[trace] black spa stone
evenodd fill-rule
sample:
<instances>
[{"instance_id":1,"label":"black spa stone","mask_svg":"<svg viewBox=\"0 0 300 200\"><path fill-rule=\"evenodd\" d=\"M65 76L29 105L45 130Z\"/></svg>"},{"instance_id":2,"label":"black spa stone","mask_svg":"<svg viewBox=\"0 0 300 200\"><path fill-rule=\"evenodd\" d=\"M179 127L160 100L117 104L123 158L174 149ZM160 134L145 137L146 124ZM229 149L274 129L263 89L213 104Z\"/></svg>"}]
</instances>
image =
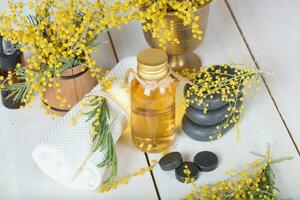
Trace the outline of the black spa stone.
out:
<instances>
[{"instance_id":1,"label":"black spa stone","mask_svg":"<svg viewBox=\"0 0 300 200\"><path fill-rule=\"evenodd\" d=\"M212 171L216 169L218 165L218 157L212 152L207 151L203 151L196 154L194 158L194 163L199 167L200 171L202 171L207 172Z\"/></svg>"},{"instance_id":2,"label":"black spa stone","mask_svg":"<svg viewBox=\"0 0 300 200\"><path fill-rule=\"evenodd\" d=\"M183 160L181 154L178 152L173 152L169 153L164 156L159 160L159 164L162 170L166 171L170 171L175 169L179 167L183 162Z\"/></svg>"},{"instance_id":3,"label":"black spa stone","mask_svg":"<svg viewBox=\"0 0 300 200\"><path fill-rule=\"evenodd\" d=\"M218 139L217 136L220 132L217 128L217 126L220 126L221 127L225 122L226 124L226 120L225 120L220 123L216 125L210 126L205 126L199 125L193 122L185 115L184 116L182 120L182 128L186 135L195 140L200 141L210 141ZM235 124L231 122L227 128L222 128L221 133L223 135L227 133Z\"/></svg>"},{"instance_id":4,"label":"black spa stone","mask_svg":"<svg viewBox=\"0 0 300 200\"><path fill-rule=\"evenodd\" d=\"M176 179L181 182L184 183L187 178L190 178L191 181L192 179L196 181L199 177L200 170L195 163L189 162L183 162L177 169L176 167L175 173ZM185 172L184 174L184 170L187 168L190 172L190 174L188 176Z\"/></svg>"},{"instance_id":5,"label":"black spa stone","mask_svg":"<svg viewBox=\"0 0 300 200\"><path fill-rule=\"evenodd\" d=\"M222 102L221 95L219 94L215 94L212 99L208 98L204 100L204 102L200 105L198 105L198 102L191 103L191 106L195 108L195 109L204 110L206 104L208 104L207 110L214 110L223 107L228 104L227 102L223 101ZM213 72L220 69L222 73L223 72L226 70L228 75L222 75L223 77L227 77L235 74L237 69L234 68L229 66L226 67L218 65L215 65L215 66L208 68L207 71L212 72ZM184 96L189 99L192 100L196 98L196 95L194 94L189 97L187 97L187 92L191 86L192 85L186 84L184 88ZM243 86L241 86L240 91L243 89ZM214 78L215 77L212 73L212 77ZM241 94L238 96L241 96L242 95L242 91Z\"/></svg>"},{"instance_id":6,"label":"black spa stone","mask_svg":"<svg viewBox=\"0 0 300 200\"><path fill-rule=\"evenodd\" d=\"M205 113L201 110L195 109L194 107L190 106L187 108L186 113L187 117L192 121L197 124L205 126L210 126L218 124L225 120L227 117L224 116L230 116L231 112L232 111L228 111L228 109L229 105L227 105L215 110L210 110ZM238 109L241 107L242 103L241 101L238 101L236 105L237 110Z\"/></svg>"},{"instance_id":7,"label":"black spa stone","mask_svg":"<svg viewBox=\"0 0 300 200\"><path fill-rule=\"evenodd\" d=\"M197 102L194 102L190 104L191 106L192 107L199 110L204 110L206 104L208 104L208 110L213 110L218 109L225 106L225 105L229 105L227 104L229 103L221 100L221 95L217 94L216 96L215 94L213 99L206 99L203 101L205 102L200 105L199 106ZM191 86L188 84L186 84L184 88L184 93L185 97L190 99L191 100L195 99L196 97L196 95L194 94L189 97L187 97L187 92L188 90Z\"/></svg>"}]
</instances>

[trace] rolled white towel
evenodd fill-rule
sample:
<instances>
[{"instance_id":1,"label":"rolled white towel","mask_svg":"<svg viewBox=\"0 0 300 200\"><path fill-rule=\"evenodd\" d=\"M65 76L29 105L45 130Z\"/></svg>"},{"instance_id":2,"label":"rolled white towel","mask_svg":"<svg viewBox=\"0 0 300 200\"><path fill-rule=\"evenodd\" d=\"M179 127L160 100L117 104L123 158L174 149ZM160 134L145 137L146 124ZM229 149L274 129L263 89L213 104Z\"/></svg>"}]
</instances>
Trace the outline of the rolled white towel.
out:
<instances>
[{"instance_id":1,"label":"rolled white towel","mask_svg":"<svg viewBox=\"0 0 300 200\"><path fill-rule=\"evenodd\" d=\"M82 116L78 118L77 123L72 125L71 120L82 108L79 102L75 107L62 118L58 120L56 124L53 128L34 148L32 154L34 160L40 169L47 175L59 182L75 189L86 190L95 190L102 181L106 168L98 168L97 164L101 162L104 158L104 153L99 151L91 153L93 144L90 136L92 128L92 120L86 122L86 117ZM120 61L111 72L109 76L112 77L117 77L120 81L113 82L111 90L103 91L98 85L84 98L91 98L88 96L93 95L102 96L106 98L110 114L110 128L115 144L128 124L130 101L129 92L119 84L124 79L127 69L136 67L136 57L129 57ZM82 111L87 112L92 108L87 107Z\"/></svg>"}]
</instances>

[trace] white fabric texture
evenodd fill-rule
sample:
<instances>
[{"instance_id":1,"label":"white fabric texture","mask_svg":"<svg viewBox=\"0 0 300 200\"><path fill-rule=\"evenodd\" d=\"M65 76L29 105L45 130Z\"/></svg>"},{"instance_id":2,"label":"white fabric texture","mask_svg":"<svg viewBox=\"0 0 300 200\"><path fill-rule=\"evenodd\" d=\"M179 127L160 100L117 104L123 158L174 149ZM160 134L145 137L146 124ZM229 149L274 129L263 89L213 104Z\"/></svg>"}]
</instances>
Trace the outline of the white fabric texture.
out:
<instances>
[{"instance_id":1,"label":"white fabric texture","mask_svg":"<svg viewBox=\"0 0 300 200\"><path fill-rule=\"evenodd\" d=\"M59 119L53 128L34 148L32 154L34 160L40 169L47 175L57 181L70 187L71 188L83 190L96 190L102 181L106 168L97 168L96 165L102 161L104 156L103 152L97 151L91 155L92 143L90 136L92 125L92 120L86 121L86 117L82 116L78 118L77 122L74 126L70 121L82 109L80 102L70 110L63 118ZM123 81L128 68L136 68L136 57L128 57L120 61L110 73L109 77L116 77L119 81L113 82L111 90L103 91L98 85L84 98L89 98L88 96L93 95L102 96L106 98L110 112L110 128L115 144L128 125L130 102L130 98L128 90L120 86L120 81ZM83 112L89 111L92 108L86 107Z\"/></svg>"}]
</instances>

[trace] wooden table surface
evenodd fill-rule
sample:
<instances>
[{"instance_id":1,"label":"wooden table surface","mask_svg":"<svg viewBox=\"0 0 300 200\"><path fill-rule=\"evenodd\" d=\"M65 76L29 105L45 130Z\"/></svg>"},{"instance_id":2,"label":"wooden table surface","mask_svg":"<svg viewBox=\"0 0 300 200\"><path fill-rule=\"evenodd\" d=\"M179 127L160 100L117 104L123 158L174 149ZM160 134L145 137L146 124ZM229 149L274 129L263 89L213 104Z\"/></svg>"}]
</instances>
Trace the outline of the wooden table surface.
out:
<instances>
[{"instance_id":1,"label":"wooden table surface","mask_svg":"<svg viewBox=\"0 0 300 200\"><path fill-rule=\"evenodd\" d=\"M274 76L265 76L260 91L256 92L257 97L246 102L246 113L242 119L241 128L241 141L236 141L236 130L232 130L221 139L213 143L207 143L194 141L187 137L182 131L178 130L174 148L182 153L185 160L191 160L198 151L209 150L214 152L220 157L220 165L215 171L208 173L201 173L198 184L210 183L226 178L224 172L228 169L243 169L245 163L253 161L257 158L248 152L252 151L263 153L266 148L266 144L270 142L273 157L294 156L293 160L275 165L274 169L277 175L277 184L281 190L280 197L287 198L300 199L300 125L299 121L300 109L298 105L300 101L300 76L300 0L219 0L211 4L206 36L200 48L196 51L201 57L204 65L226 63L230 62L241 63L257 68L274 72ZM10 111L0 105L0 199L58 200L105 199L177 199L187 194L191 186L180 183L176 180L173 172L167 173L157 168L151 173L131 179L128 185L119 186L117 190L103 194L72 190L50 179L40 171L31 158L31 151L36 143L51 127L55 121L44 115L37 100L32 109ZM99 65L112 67L121 59L128 56L133 56L143 49L148 47L144 39L140 24L133 22L123 27L121 31L113 30L102 35L100 40L105 41L101 46L95 57ZM148 166L148 160L159 159L160 155L148 154L139 151L133 146L129 133L125 133L117 144L119 164L119 175L124 176L142 167Z\"/></svg>"}]
</instances>

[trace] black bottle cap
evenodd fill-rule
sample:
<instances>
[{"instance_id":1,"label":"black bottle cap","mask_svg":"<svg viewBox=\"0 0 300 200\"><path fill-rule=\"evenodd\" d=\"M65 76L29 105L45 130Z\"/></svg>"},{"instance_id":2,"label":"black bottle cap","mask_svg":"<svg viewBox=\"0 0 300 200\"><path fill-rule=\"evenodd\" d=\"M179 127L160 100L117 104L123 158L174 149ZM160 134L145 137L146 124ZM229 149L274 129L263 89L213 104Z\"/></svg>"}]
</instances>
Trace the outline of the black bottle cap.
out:
<instances>
[{"instance_id":1,"label":"black bottle cap","mask_svg":"<svg viewBox=\"0 0 300 200\"><path fill-rule=\"evenodd\" d=\"M208 151L204 151L196 154L194 158L194 163L199 167L201 171L207 172L212 171L216 169L218 165L218 157L213 153Z\"/></svg>"},{"instance_id":2,"label":"black bottle cap","mask_svg":"<svg viewBox=\"0 0 300 200\"><path fill-rule=\"evenodd\" d=\"M196 164L195 164L191 162L183 162L182 165L175 170L175 175L177 180L183 183L190 183L190 181L194 180L195 182L199 177L199 175L200 171ZM185 174L185 170L189 170L189 176L186 172ZM186 181L188 177L189 182L187 182Z\"/></svg>"},{"instance_id":3,"label":"black bottle cap","mask_svg":"<svg viewBox=\"0 0 300 200\"><path fill-rule=\"evenodd\" d=\"M183 160L181 154L178 152L172 152L170 153L169 153L164 156L159 160L159 164L162 170L169 171L173 170L179 167L183 162Z\"/></svg>"}]
</instances>

